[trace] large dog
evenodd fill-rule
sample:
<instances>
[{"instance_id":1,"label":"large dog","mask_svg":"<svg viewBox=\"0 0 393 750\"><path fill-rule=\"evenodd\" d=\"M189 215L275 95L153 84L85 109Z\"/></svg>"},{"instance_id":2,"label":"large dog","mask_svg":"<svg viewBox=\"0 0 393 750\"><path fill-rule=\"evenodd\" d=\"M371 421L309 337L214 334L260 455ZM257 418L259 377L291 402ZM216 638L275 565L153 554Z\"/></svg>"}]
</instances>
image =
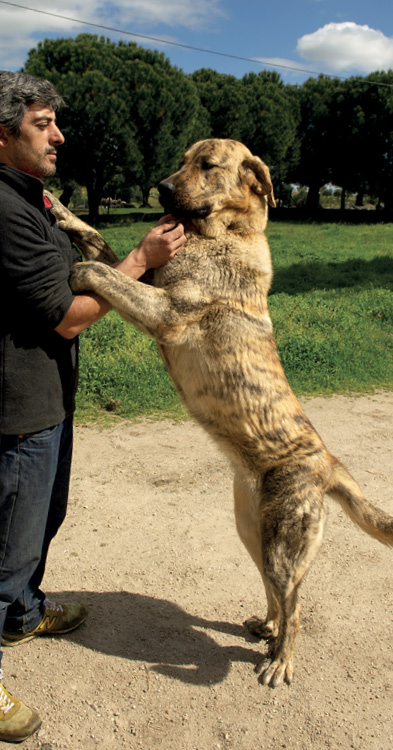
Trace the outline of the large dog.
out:
<instances>
[{"instance_id":1,"label":"large dog","mask_svg":"<svg viewBox=\"0 0 393 750\"><path fill-rule=\"evenodd\" d=\"M99 234L56 203L55 210L61 227L69 232L90 261L78 264L72 269L71 284L75 292L91 290L108 300L124 319L156 339L169 374L193 417L209 432L227 454L234 469L235 514L238 532L261 574L266 591L268 616L264 620L253 617L245 623L253 634L268 641L268 652L259 666L262 682L273 687L292 680L294 645L299 626L299 609L297 590L322 541L324 521L324 494L334 498L357 525L384 544L393 545L393 519L367 501L347 469L331 454L313 428L286 380L276 348L266 300L272 277L271 255L264 232L267 222L268 204L275 205L269 168L240 143L230 140L210 139L194 144L185 156L182 168L159 185L162 203L167 211L189 220L188 242L169 263L155 271L152 286L137 282L100 261L111 263L117 259Z\"/></svg>"}]
</instances>

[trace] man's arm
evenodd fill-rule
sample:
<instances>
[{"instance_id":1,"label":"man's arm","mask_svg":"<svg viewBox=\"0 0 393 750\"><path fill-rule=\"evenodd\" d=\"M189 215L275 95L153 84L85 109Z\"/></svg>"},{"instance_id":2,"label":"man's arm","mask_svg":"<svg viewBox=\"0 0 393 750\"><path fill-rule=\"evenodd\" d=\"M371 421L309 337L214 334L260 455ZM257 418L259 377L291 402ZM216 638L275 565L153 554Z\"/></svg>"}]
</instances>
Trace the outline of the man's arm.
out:
<instances>
[{"instance_id":1,"label":"man's arm","mask_svg":"<svg viewBox=\"0 0 393 750\"><path fill-rule=\"evenodd\" d=\"M116 268L132 278L139 279L148 269L160 267L173 257L186 241L183 224L168 216L164 216L155 227L151 229L134 250L123 260L116 264ZM111 309L109 303L93 293L75 295L72 303L63 319L55 329L63 338L72 339L83 330L104 316Z\"/></svg>"}]
</instances>

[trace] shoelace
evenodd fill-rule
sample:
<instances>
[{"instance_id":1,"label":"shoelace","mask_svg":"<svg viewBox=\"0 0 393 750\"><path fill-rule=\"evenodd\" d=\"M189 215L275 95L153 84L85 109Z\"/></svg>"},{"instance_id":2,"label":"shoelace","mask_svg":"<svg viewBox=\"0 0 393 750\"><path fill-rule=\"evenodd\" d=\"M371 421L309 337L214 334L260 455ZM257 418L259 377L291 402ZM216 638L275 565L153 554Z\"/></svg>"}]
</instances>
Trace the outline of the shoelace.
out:
<instances>
[{"instance_id":1,"label":"shoelace","mask_svg":"<svg viewBox=\"0 0 393 750\"><path fill-rule=\"evenodd\" d=\"M45 598L44 603L45 610L55 611L56 612L63 612L63 607L60 605L50 601L51 600L46 599Z\"/></svg>"},{"instance_id":2,"label":"shoelace","mask_svg":"<svg viewBox=\"0 0 393 750\"><path fill-rule=\"evenodd\" d=\"M4 715L14 706L14 702L1 685L0 687L0 710Z\"/></svg>"}]
</instances>

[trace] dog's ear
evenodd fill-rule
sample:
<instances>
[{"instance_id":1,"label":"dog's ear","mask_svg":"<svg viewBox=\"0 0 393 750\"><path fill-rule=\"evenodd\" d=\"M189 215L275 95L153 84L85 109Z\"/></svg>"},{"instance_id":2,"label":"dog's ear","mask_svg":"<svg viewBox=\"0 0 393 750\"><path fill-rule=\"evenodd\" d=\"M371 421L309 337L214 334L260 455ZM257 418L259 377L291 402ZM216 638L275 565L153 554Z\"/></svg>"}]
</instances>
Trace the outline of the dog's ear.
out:
<instances>
[{"instance_id":1,"label":"dog's ear","mask_svg":"<svg viewBox=\"0 0 393 750\"><path fill-rule=\"evenodd\" d=\"M269 168L259 157L253 156L253 157L244 159L242 166L245 170L246 180L251 189L258 194L266 196L270 206L275 207L276 203L274 196L272 183Z\"/></svg>"}]
</instances>

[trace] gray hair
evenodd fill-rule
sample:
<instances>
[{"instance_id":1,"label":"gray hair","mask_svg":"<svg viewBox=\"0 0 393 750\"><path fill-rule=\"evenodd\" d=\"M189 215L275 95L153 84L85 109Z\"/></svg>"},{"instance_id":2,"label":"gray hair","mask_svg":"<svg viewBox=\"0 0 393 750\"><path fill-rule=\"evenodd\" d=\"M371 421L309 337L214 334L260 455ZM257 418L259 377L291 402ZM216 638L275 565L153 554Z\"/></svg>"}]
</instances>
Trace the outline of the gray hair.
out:
<instances>
[{"instance_id":1,"label":"gray hair","mask_svg":"<svg viewBox=\"0 0 393 750\"><path fill-rule=\"evenodd\" d=\"M55 88L48 80L38 79L27 74L7 71L0 71L0 124L5 127L9 135L19 136L20 132L20 127L29 106L37 103L55 110L59 107L64 105L64 101Z\"/></svg>"}]
</instances>

